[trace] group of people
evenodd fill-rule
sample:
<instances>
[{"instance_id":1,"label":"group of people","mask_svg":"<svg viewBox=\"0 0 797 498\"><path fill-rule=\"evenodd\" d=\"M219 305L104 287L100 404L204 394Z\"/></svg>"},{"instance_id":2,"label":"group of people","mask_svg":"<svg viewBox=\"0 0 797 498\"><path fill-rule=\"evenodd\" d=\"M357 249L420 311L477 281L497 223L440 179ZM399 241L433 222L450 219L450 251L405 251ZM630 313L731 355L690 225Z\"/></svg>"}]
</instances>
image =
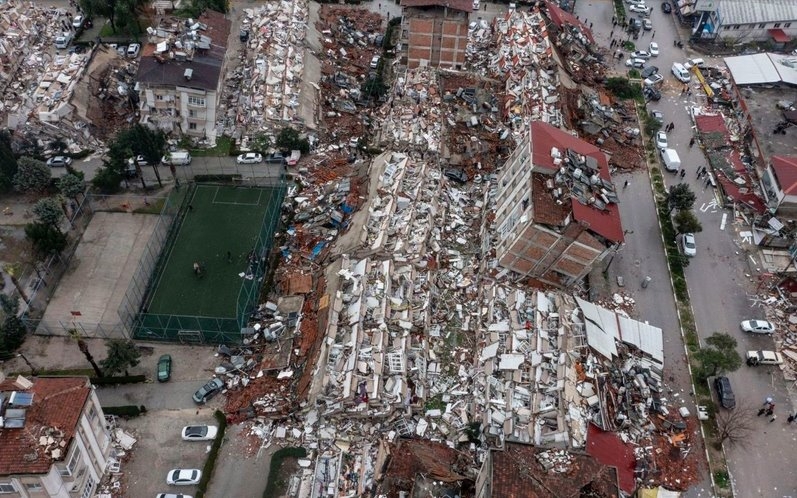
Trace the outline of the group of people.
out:
<instances>
[{"instance_id":1,"label":"group of people","mask_svg":"<svg viewBox=\"0 0 797 498\"><path fill-rule=\"evenodd\" d=\"M767 397L763 405L759 410L757 415L759 416L766 415L769 419L770 423L774 422L777 418L777 414L774 413L775 405L774 401L772 397ZM789 415L786 422L790 424L797 419L797 413Z\"/></svg>"}]
</instances>

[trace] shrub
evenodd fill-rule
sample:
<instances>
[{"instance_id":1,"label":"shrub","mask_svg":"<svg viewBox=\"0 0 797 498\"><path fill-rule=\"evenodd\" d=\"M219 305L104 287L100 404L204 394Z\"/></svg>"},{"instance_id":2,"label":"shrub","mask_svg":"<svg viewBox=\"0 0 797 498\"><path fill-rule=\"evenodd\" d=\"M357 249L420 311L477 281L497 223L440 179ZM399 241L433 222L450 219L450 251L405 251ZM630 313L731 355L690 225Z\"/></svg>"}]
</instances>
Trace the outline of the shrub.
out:
<instances>
[{"instance_id":1,"label":"shrub","mask_svg":"<svg viewBox=\"0 0 797 498\"><path fill-rule=\"evenodd\" d=\"M232 182L236 180L239 180L243 177L239 174L207 174L205 175L196 175L194 178L195 182L199 183L204 182Z\"/></svg>"},{"instance_id":2,"label":"shrub","mask_svg":"<svg viewBox=\"0 0 797 498\"><path fill-rule=\"evenodd\" d=\"M307 456L307 451L301 447L287 447L276 451L271 460L266 489L263 494L263 498L270 498L276 495L277 480L279 472L285 458L302 458Z\"/></svg>"},{"instance_id":3,"label":"shrub","mask_svg":"<svg viewBox=\"0 0 797 498\"><path fill-rule=\"evenodd\" d=\"M96 386L103 386L123 384L138 383L142 383L146 381L146 375L133 375L131 376L101 377L94 377L90 378L91 383Z\"/></svg>"},{"instance_id":4,"label":"shrub","mask_svg":"<svg viewBox=\"0 0 797 498\"><path fill-rule=\"evenodd\" d=\"M202 498L207 491L208 484L209 484L226 430L227 425L226 416L218 410L213 413L218 425L218 433L214 440L205 463L202 470L202 476L200 480L196 494L196 498Z\"/></svg>"}]
</instances>

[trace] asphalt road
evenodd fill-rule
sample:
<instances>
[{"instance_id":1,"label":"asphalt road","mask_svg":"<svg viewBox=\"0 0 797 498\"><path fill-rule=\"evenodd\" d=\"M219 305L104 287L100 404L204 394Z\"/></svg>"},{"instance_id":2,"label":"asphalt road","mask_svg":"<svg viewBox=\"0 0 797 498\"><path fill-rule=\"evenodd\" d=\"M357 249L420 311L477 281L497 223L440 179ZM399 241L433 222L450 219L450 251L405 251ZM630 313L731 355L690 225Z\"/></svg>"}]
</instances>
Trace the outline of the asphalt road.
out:
<instances>
[{"instance_id":1,"label":"asphalt road","mask_svg":"<svg viewBox=\"0 0 797 498\"><path fill-rule=\"evenodd\" d=\"M749 349L773 349L772 338L748 336L740 330L739 321L763 316L763 309L752 306L751 297L756 291L758 271L748 255L753 248L738 235L738 231L748 229L742 224L734 222L733 211L719 207L714 189L696 178L696 170L707 162L699 147L688 147L694 128L687 109L705 103L705 98L693 83L691 96L681 95L681 86L669 72L673 62L681 62L699 55L674 46L673 41L686 38L688 32L680 28L675 17L662 13L659 2L651 2L654 30L633 41L639 50L645 50L652 39L659 44L660 55L650 60L665 78L662 88L662 100L647 107L664 112L666 124L672 122L676 128L668 134L669 145L677 150L687 173L682 181L673 174L665 173L666 183L671 186L681 181L688 183L697 196L695 210L704 230L696 235L697 253L685 271L699 335L702 341L714 332L727 332L738 340L738 352L742 355ZM616 178L617 183L629 179L629 187L621 193L621 211L624 227L630 231L626 245L611 264L610 275L613 283L619 274L625 278L627 290L635 294L639 317L665 330L665 369L668 380L684 393L688 388L683 349L665 264L647 173L640 171ZM793 407L787 387L779 370L769 367L743 368L729 375L738 401L758 406L768 394L774 396L779 417L772 425L762 417L754 421L758 427L745 447L726 445L726 452L736 496L797 496L789 455L793 453L794 429L784 421ZM576 3L576 14L591 23L598 43L609 46L613 9L610 0L588 2L581 0ZM707 472L700 484L689 491L688 496L705 496L711 494ZM624 60L613 63L616 73L626 73ZM648 274L653 280L647 289L641 290L640 282ZM700 55L710 64L722 64L721 60Z\"/></svg>"}]
</instances>

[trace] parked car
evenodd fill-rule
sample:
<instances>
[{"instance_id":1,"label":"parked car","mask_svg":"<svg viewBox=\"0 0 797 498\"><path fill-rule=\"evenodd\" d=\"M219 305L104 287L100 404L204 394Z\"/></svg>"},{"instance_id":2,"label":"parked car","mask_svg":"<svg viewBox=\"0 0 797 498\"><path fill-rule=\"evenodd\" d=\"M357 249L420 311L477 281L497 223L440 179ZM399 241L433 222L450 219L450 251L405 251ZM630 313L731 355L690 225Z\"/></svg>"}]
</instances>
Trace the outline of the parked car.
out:
<instances>
[{"instance_id":1,"label":"parked car","mask_svg":"<svg viewBox=\"0 0 797 498\"><path fill-rule=\"evenodd\" d=\"M445 176L454 181L460 184L464 184L468 181L468 177L466 173L462 170L458 169L452 169L448 169L444 171Z\"/></svg>"},{"instance_id":2,"label":"parked car","mask_svg":"<svg viewBox=\"0 0 797 498\"><path fill-rule=\"evenodd\" d=\"M648 60L651 56L650 52L638 50L630 54L631 59L643 59Z\"/></svg>"},{"instance_id":3,"label":"parked car","mask_svg":"<svg viewBox=\"0 0 797 498\"><path fill-rule=\"evenodd\" d=\"M377 55L375 55L371 60L369 65L371 69L377 69L378 65L380 61L381 57Z\"/></svg>"},{"instance_id":4,"label":"parked car","mask_svg":"<svg viewBox=\"0 0 797 498\"><path fill-rule=\"evenodd\" d=\"M224 382L218 378L213 378L194 393L193 397L194 403L202 404L209 400L221 391L224 386Z\"/></svg>"},{"instance_id":5,"label":"parked car","mask_svg":"<svg viewBox=\"0 0 797 498\"><path fill-rule=\"evenodd\" d=\"M645 86L643 89L643 95L647 100L652 101L659 101L661 98L661 94L658 90L651 86Z\"/></svg>"},{"instance_id":6,"label":"parked car","mask_svg":"<svg viewBox=\"0 0 797 498\"><path fill-rule=\"evenodd\" d=\"M658 73L660 69L656 66L646 66L641 72L641 76L643 79L651 76Z\"/></svg>"},{"instance_id":7,"label":"parked car","mask_svg":"<svg viewBox=\"0 0 797 498\"><path fill-rule=\"evenodd\" d=\"M653 25L649 18L647 18L643 20L643 28L645 31L649 31L653 29Z\"/></svg>"},{"instance_id":8,"label":"parked car","mask_svg":"<svg viewBox=\"0 0 797 498\"><path fill-rule=\"evenodd\" d=\"M741 329L746 332L760 334L772 334L775 330L775 326L770 321L751 319L753 320L746 320L741 322Z\"/></svg>"},{"instance_id":9,"label":"parked car","mask_svg":"<svg viewBox=\"0 0 797 498\"><path fill-rule=\"evenodd\" d=\"M167 493L160 493L155 497L158 498L192 498L192 496L183 494Z\"/></svg>"},{"instance_id":10,"label":"parked car","mask_svg":"<svg viewBox=\"0 0 797 498\"><path fill-rule=\"evenodd\" d=\"M629 11L632 12L641 14L645 15L649 15L652 9L643 4L634 4L629 7Z\"/></svg>"},{"instance_id":11,"label":"parked car","mask_svg":"<svg viewBox=\"0 0 797 498\"><path fill-rule=\"evenodd\" d=\"M133 158L129 158L127 163L134 166L137 161L140 166L145 166L149 164L143 155L138 155Z\"/></svg>"},{"instance_id":12,"label":"parked car","mask_svg":"<svg viewBox=\"0 0 797 498\"><path fill-rule=\"evenodd\" d=\"M715 387L721 406L727 409L732 409L736 406L734 394L729 379L724 376L715 377Z\"/></svg>"},{"instance_id":13,"label":"parked car","mask_svg":"<svg viewBox=\"0 0 797 498\"><path fill-rule=\"evenodd\" d=\"M202 473L200 469L173 469L168 472L166 482L170 485L194 485L199 483Z\"/></svg>"},{"instance_id":14,"label":"parked car","mask_svg":"<svg viewBox=\"0 0 797 498\"><path fill-rule=\"evenodd\" d=\"M783 361L782 355L778 352L766 350L760 350L758 351L748 351L746 357L746 362L748 366L769 365L778 365L784 362Z\"/></svg>"},{"instance_id":15,"label":"parked car","mask_svg":"<svg viewBox=\"0 0 797 498\"><path fill-rule=\"evenodd\" d=\"M650 42L649 47L649 52L652 57L657 57L659 54L659 46L657 42Z\"/></svg>"},{"instance_id":16,"label":"parked car","mask_svg":"<svg viewBox=\"0 0 797 498\"><path fill-rule=\"evenodd\" d=\"M218 430L217 426L207 425L197 425L193 426L185 426L182 430L181 436L183 440L190 441L203 441L212 440L216 437Z\"/></svg>"},{"instance_id":17,"label":"parked car","mask_svg":"<svg viewBox=\"0 0 797 498\"><path fill-rule=\"evenodd\" d=\"M657 85L663 81L663 76L659 74L654 74L644 80L643 84L649 87Z\"/></svg>"},{"instance_id":18,"label":"parked car","mask_svg":"<svg viewBox=\"0 0 797 498\"><path fill-rule=\"evenodd\" d=\"M170 379L171 371L172 359L170 355L164 353L159 359L157 365L157 378L159 382L165 382Z\"/></svg>"},{"instance_id":19,"label":"parked car","mask_svg":"<svg viewBox=\"0 0 797 498\"><path fill-rule=\"evenodd\" d=\"M688 69L685 68L685 66L679 63L673 63L671 70L672 74L682 83L689 83L691 79L691 76Z\"/></svg>"},{"instance_id":20,"label":"parked car","mask_svg":"<svg viewBox=\"0 0 797 498\"><path fill-rule=\"evenodd\" d=\"M665 1L661 4L661 8L664 13L669 14L672 12L672 8L670 4L670 3Z\"/></svg>"},{"instance_id":21,"label":"parked car","mask_svg":"<svg viewBox=\"0 0 797 498\"><path fill-rule=\"evenodd\" d=\"M626 60L625 65L628 67L638 68L640 69L644 67L646 62L645 59L633 58Z\"/></svg>"},{"instance_id":22,"label":"parked car","mask_svg":"<svg viewBox=\"0 0 797 498\"><path fill-rule=\"evenodd\" d=\"M694 234L690 233L684 233L681 238L681 244L683 253L685 256L692 257L696 256L696 244Z\"/></svg>"},{"instance_id":23,"label":"parked car","mask_svg":"<svg viewBox=\"0 0 797 498\"><path fill-rule=\"evenodd\" d=\"M73 38L71 34L65 32L60 35L55 37L54 41L54 45L56 49L63 49L67 48L70 44Z\"/></svg>"},{"instance_id":24,"label":"parked car","mask_svg":"<svg viewBox=\"0 0 797 498\"><path fill-rule=\"evenodd\" d=\"M138 57L139 53L140 53L141 45L138 43L131 43L127 48L126 52L126 56L129 58L134 58Z\"/></svg>"},{"instance_id":25,"label":"parked car","mask_svg":"<svg viewBox=\"0 0 797 498\"><path fill-rule=\"evenodd\" d=\"M263 158L261 154L252 152L239 155L236 160L238 164L257 164L263 162Z\"/></svg>"},{"instance_id":26,"label":"parked car","mask_svg":"<svg viewBox=\"0 0 797 498\"><path fill-rule=\"evenodd\" d=\"M72 23L73 29L77 30L81 29L84 25L84 21L85 19L83 15L78 15L73 18Z\"/></svg>"},{"instance_id":27,"label":"parked car","mask_svg":"<svg viewBox=\"0 0 797 498\"><path fill-rule=\"evenodd\" d=\"M665 132L661 130L656 133L655 137L656 147L659 149L666 149L668 146L668 138Z\"/></svg>"},{"instance_id":28,"label":"parked car","mask_svg":"<svg viewBox=\"0 0 797 498\"><path fill-rule=\"evenodd\" d=\"M72 159L66 156L58 155L59 156L54 156L50 158L46 161L47 166L52 167L65 167L71 165L73 161Z\"/></svg>"},{"instance_id":29,"label":"parked car","mask_svg":"<svg viewBox=\"0 0 797 498\"><path fill-rule=\"evenodd\" d=\"M701 68L705 66L705 61L701 58L693 58L688 60L684 64L685 69L690 69L695 66Z\"/></svg>"},{"instance_id":30,"label":"parked car","mask_svg":"<svg viewBox=\"0 0 797 498\"><path fill-rule=\"evenodd\" d=\"M664 123L664 115L661 111L657 110L651 110L650 112L650 116L655 120L660 123Z\"/></svg>"}]
</instances>

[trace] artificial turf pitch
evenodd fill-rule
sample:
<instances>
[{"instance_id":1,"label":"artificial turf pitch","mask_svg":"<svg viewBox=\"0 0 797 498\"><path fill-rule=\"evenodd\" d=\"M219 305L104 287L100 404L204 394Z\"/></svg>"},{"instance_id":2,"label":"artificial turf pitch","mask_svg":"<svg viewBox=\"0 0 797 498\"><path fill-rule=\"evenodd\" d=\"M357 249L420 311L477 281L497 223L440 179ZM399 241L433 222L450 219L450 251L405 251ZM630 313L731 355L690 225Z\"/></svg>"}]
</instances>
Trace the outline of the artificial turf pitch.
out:
<instances>
[{"instance_id":1,"label":"artificial turf pitch","mask_svg":"<svg viewBox=\"0 0 797 498\"><path fill-rule=\"evenodd\" d=\"M197 185L171 246L165 248L165 261L155 283L147 308L148 314L186 315L225 318L235 318L237 301L243 278L238 275L248 269L248 259L263 225L263 219L270 202L278 202L278 197L271 189L206 185ZM199 263L204 271L198 276L193 270L194 261ZM227 258L230 251L231 261Z\"/></svg>"}]
</instances>

